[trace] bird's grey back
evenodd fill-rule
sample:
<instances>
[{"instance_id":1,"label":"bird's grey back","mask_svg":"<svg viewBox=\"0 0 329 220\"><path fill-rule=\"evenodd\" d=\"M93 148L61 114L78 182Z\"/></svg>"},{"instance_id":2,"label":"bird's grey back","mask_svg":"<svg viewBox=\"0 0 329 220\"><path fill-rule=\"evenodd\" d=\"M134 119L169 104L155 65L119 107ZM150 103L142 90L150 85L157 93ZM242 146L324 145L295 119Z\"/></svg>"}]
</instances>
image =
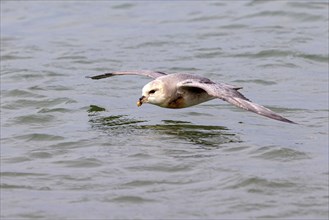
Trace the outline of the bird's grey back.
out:
<instances>
[{"instance_id":1,"label":"bird's grey back","mask_svg":"<svg viewBox=\"0 0 329 220\"><path fill-rule=\"evenodd\" d=\"M215 83L210 80L210 79L196 75L185 73L172 73L174 74L163 75L165 76L160 76L158 79L169 81L173 83L177 83L183 81L191 79L198 80L203 83Z\"/></svg>"}]
</instances>

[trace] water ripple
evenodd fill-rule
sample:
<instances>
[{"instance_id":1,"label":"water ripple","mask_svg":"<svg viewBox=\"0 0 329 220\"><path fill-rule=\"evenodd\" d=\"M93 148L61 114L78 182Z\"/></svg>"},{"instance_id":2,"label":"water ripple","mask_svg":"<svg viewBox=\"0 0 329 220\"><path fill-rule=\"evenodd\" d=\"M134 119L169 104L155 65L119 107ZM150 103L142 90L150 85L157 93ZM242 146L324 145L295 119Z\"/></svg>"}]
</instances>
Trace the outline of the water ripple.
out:
<instances>
[{"instance_id":1,"label":"water ripple","mask_svg":"<svg viewBox=\"0 0 329 220\"><path fill-rule=\"evenodd\" d=\"M243 16L236 20L244 19L262 17L260 18L269 17L275 17L273 16L282 17L288 17L300 20L305 22L308 21L319 21L323 20L323 16L319 15L316 15L308 13L301 12L283 11L263 11L255 13Z\"/></svg>"},{"instance_id":2,"label":"water ripple","mask_svg":"<svg viewBox=\"0 0 329 220\"><path fill-rule=\"evenodd\" d=\"M92 168L102 166L103 163L99 160L94 158L78 158L74 160L62 160L54 162L54 163L63 165L66 167L83 168Z\"/></svg>"},{"instance_id":3,"label":"water ripple","mask_svg":"<svg viewBox=\"0 0 329 220\"><path fill-rule=\"evenodd\" d=\"M18 124L40 124L50 122L54 120L55 118L55 116L51 115L46 115L34 114L30 114L32 115L27 115L16 117L14 119L15 123Z\"/></svg>"},{"instance_id":4,"label":"water ripple","mask_svg":"<svg viewBox=\"0 0 329 220\"><path fill-rule=\"evenodd\" d=\"M233 56L238 57L243 57L257 59L261 58L280 57L298 57L303 58L309 60L320 62L325 62L326 64L329 60L329 56L328 55L312 54L299 53L297 52L285 50L271 49L269 50L264 50L254 53L249 52L245 53L242 53L233 55Z\"/></svg>"},{"instance_id":5,"label":"water ripple","mask_svg":"<svg viewBox=\"0 0 329 220\"><path fill-rule=\"evenodd\" d=\"M12 138L28 141L54 141L62 140L66 139L62 136L48 134L42 133L31 133L33 134L18 135Z\"/></svg>"},{"instance_id":6,"label":"water ripple","mask_svg":"<svg viewBox=\"0 0 329 220\"><path fill-rule=\"evenodd\" d=\"M3 91L2 93L3 97L26 97L41 98L45 98L46 96L30 92L25 90L19 89L14 89L12 90Z\"/></svg>"},{"instance_id":7,"label":"water ripple","mask_svg":"<svg viewBox=\"0 0 329 220\"><path fill-rule=\"evenodd\" d=\"M106 200L107 202L124 203L133 203L137 204L148 203L148 202L152 203L156 201L157 200L149 199L139 196L119 196L112 199L108 200Z\"/></svg>"},{"instance_id":8,"label":"water ripple","mask_svg":"<svg viewBox=\"0 0 329 220\"><path fill-rule=\"evenodd\" d=\"M263 147L259 149L258 149L254 152L251 154L256 154L254 157L260 158L268 160L273 160L285 162L290 162L296 160L310 159L310 155L309 157L306 153L298 151L293 149L287 148L278 148L280 149L273 147Z\"/></svg>"},{"instance_id":9,"label":"water ripple","mask_svg":"<svg viewBox=\"0 0 329 220\"><path fill-rule=\"evenodd\" d=\"M249 79L247 80L235 80L232 82L243 83L253 83L263 85L274 85L278 83L273 81L261 79Z\"/></svg>"},{"instance_id":10,"label":"water ripple","mask_svg":"<svg viewBox=\"0 0 329 220\"><path fill-rule=\"evenodd\" d=\"M240 181L240 182L229 187L228 188L236 189L241 188L248 188L248 191L251 192L260 192L264 191L264 188L268 188L273 190L273 192L275 188L292 188L296 187L296 184L292 182L285 180L270 180L258 177L248 177L250 178L245 178Z\"/></svg>"},{"instance_id":11,"label":"water ripple","mask_svg":"<svg viewBox=\"0 0 329 220\"><path fill-rule=\"evenodd\" d=\"M8 109L20 109L28 107L50 107L55 106L60 104L64 104L75 103L76 101L70 98L57 98L53 99L47 99L43 100L35 99L20 99L13 101L13 99L10 103L6 103L1 107Z\"/></svg>"}]
</instances>

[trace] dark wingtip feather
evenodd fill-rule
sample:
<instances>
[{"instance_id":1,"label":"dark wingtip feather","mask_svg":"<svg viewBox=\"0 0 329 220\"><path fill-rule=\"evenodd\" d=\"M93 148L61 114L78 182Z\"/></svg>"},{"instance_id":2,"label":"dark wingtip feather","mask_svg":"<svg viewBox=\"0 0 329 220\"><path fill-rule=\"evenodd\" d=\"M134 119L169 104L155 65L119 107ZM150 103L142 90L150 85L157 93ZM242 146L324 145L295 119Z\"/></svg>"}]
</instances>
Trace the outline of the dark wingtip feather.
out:
<instances>
[{"instance_id":1,"label":"dark wingtip feather","mask_svg":"<svg viewBox=\"0 0 329 220\"><path fill-rule=\"evenodd\" d=\"M281 116L277 114L272 113L272 114L269 115L259 114L269 118L277 120L283 122L294 124L299 124L295 122Z\"/></svg>"},{"instance_id":2,"label":"dark wingtip feather","mask_svg":"<svg viewBox=\"0 0 329 220\"><path fill-rule=\"evenodd\" d=\"M89 78L95 80L101 79L109 77L111 77L115 74L111 73L107 73L103 74L94 76L86 76L86 78Z\"/></svg>"},{"instance_id":3,"label":"dark wingtip feather","mask_svg":"<svg viewBox=\"0 0 329 220\"><path fill-rule=\"evenodd\" d=\"M277 120L288 123L295 124L299 124L295 122L288 119L282 117L281 119L277 119Z\"/></svg>"}]
</instances>

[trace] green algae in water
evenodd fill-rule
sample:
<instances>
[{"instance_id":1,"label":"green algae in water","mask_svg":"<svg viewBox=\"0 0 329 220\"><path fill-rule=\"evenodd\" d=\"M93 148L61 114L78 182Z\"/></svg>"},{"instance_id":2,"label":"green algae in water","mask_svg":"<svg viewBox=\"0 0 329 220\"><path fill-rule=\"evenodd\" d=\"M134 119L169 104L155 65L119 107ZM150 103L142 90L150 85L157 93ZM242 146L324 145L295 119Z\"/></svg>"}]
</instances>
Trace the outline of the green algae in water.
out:
<instances>
[{"instance_id":1,"label":"green algae in water","mask_svg":"<svg viewBox=\"0 0 329 220\"><path fill-rule=\"evenodd\" d=\"M96 112L104 111L107 109L94 105L90 105L88 111L89 113Z\"/></svg>"}]
</instances>

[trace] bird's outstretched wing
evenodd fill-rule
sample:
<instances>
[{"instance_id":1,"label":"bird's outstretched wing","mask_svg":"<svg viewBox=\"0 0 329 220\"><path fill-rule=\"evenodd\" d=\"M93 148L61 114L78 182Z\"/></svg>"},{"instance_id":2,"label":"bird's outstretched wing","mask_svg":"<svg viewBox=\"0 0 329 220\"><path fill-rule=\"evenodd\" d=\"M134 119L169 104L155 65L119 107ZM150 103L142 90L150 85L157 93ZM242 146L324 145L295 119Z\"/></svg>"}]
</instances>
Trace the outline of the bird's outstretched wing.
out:
<instances>
[{"instance_id":1,"label":"bird's outstretched wing","mask_svg":"<svg viewBox=\"0 0 329 220\"><path fill-rule=\"evenodd\" d=\"M161 76L167 75L166 73L162 72L146 70L135 70L130 71L118 71L114 72L106 73L99 75L91 76L87 76L87 78L95 79L96 80L105 78L110 77L117 75L140 75L145 76L156 79L157 78Z\"/></svg>"},{"instance_id":2,"label":"bird's outstretched wing","mask_svg":"<svg viewBox=\"0 0 329 220\"><path fill-rule=\"evenodd\" d=\"M226 84L216 83L209 81L204 82L197 79L188 79L179 83L176 85L182 89L185 87L193 87L202 89L210 95L214 97L219 98L236 106L241 108L269 118L285 122L296 124L296 123L281 116L266 108L265 107L255 103L253 103L239 92L237 91L241 87L237 87Z\"/></svg>"}]
</instances>

